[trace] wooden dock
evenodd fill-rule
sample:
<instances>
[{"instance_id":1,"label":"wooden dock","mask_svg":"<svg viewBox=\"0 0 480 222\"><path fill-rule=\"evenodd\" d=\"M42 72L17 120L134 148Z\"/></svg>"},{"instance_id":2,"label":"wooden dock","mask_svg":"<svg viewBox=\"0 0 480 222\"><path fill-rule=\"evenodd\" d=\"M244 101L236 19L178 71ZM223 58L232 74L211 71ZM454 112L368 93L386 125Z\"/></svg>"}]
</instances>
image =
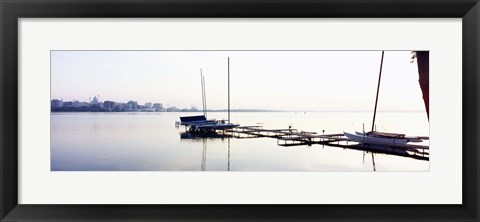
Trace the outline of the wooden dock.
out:
<instances>
[{"instance_id":1,"label":"wooden dock","mask_svg":"<svg viewBox=\"0 0 480 222\"><path fill-rule=\"evenodd\" d=\"M370 144L353 141L341 134L326 134L320 135L315 132L300 131L296 129L264 129L260 126L239 126L234 128L223 131L222 133L235 138L252 138L265 137L277 139L277 145L286 147L293 146L310 146L316 144L324 146L336 147L350 149L403 156L424 160L429 160L429 146L413 144L404 144L380 143ZM428 139L428 137L421 137L424 139Z\"/></svg>"}]
</instances>

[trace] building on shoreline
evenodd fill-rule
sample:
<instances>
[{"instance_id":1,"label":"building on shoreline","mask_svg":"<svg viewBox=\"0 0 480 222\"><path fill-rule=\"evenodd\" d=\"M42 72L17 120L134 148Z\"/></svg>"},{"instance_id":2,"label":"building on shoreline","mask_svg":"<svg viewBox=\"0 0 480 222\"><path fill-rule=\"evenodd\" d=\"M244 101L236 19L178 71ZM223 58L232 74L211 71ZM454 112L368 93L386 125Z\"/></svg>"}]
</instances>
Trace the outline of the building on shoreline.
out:
<instances>
[{"instance_id":1,"label":"building on shoreline","mask_svg":"<svg viewBox=\"0 0 480 222\"><path fill-rule=\"evenodd\" d=\"M139 105L137 101L131 100L126 103L117 102L109 100L106 100L102 102L99 100L99 96L95 96L88 102L81 102L76 100L70 101L65 101L58 99L51 99L51 111L54 112L197 112L198 110L194 107L187 109L181 109L174 106L165 108L162 103L156 103L148 102L143 105Z\"/></svg>"}]
</instances>

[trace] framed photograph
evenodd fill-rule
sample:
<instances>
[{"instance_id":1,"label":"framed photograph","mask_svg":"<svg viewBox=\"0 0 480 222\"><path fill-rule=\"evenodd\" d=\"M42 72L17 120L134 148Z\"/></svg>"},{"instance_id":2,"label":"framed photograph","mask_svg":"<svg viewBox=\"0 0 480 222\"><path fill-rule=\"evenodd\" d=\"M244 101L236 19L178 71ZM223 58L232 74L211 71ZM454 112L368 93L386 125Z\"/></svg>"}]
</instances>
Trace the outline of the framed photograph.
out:
<instances>
[{"instance_id":1,"label":"framed photograph","mask_svg":"<svg viewBox=\"0 0 480 222\"><path fill-rule=\"evenodd\" d=\"M2 221L85 220L220 220L224 221L349 220L430 221L434 220L478 221L478 105L479 5L477 0L461 1L261 1L251 2L221 1L95 1L83 0L47 1L1 1L1 141L1 198L0 213Z\"/></svg>"}]
</instances>

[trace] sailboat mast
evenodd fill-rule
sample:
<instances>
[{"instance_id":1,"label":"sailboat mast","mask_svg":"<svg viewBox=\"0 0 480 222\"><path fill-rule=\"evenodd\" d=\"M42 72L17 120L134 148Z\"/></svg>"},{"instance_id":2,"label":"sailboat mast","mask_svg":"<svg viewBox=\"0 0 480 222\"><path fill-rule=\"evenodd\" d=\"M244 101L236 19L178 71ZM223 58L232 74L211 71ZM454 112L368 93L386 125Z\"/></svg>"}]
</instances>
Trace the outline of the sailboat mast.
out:
<instances>
[{"instance_id":1,"label":"sailboat mast","mask_svg":"<svg viewBox=\"0 0 480 222\"><path fill-rule=\"evenodd\" d=\"M228 56L228 122L230 125L230 60Z\"/></svg>"},{"instance_id":2,"label":"sailboat mast","mask_svg":"<svg viewBox=\"0 0 480 222\"><path fill-rule=\"evenodd\" d=\"M374 111L372 126L371 132L372 131L374 131L375 121L377 107L379 91L381 78L383 63L384 55L384 51L382 51L381 61L380 66L379 77L378 81L376 97Z\"/></svg>"},{"instance_id":3,"label":"sailboat mast","mask_svg":"<svg viewBox=\"0 0 480 222\"><path fill-rule=\"evenodd\" d=\"M203 84L204 101L205 113L205 117L207 117L207 107L206 103L207 105L206 100L206 91L205 80L204 76L202 76Z\"/></svg>"},{"instance_id":4,"label":"sailboat mast","mask_svg":"<svg viewBox=\"0 0 480 222\"><path fill-rule=\"evenodd\" d=\"M202 108L204 116L205 116L205 108L204 97L203 82L203 78L202 69L200 69L201 78L201 82L202 98Z\"/></svg>"}]
</instances>

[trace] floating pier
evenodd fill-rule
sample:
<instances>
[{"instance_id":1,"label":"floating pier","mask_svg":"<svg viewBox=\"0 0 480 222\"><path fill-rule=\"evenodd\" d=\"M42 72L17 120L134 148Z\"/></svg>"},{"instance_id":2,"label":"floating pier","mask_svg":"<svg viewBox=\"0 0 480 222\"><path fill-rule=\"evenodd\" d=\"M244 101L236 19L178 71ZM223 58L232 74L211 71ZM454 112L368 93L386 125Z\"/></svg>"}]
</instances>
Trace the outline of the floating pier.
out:
<instances>
[{"instance_id":1,"label":"floating pier","mask_svg":"<svg viewBox=\"0 0 480 222\"><path fill-rule=\"evenodd\" d=\"M295 146L310 146L316 144L324 146L336 147L348 149L352 149L379 153L390 154L414 158L416 159L427 160L429 159L429 146L411 143L388 143L376 142L375 144L358 142L345 137L343 133L339 134L324 134L320 135L315 132L300 131L300 130L291 128L285 129L265 129L261 126L238 126L230 129L219 131L226 136L243 139L246 138L254 138L265 137L277 139L277 145L286 147ZM422 139L426 140L430 139L427 137L421 137Z\"/></svg>"},{"instance_id":2,"label":"floating pier","mask_svg":"<svg viewBox=\"0 0 480 222\"><path fill-rule=\"evenodd\" d=\"M199 122L192 121L187 123L176 122L176 126L185 125L186 129L186 133L181 134L181 138L217 138L230 137L242 139L264 137L277 139L277 146L289 147L294 146L311 146L315 144L324 146L337 147L347 149L352 149L377 153L381 153L407 157L423 160L429 160L429 146L420 144L410 143L370 142L363 142L355 141L347 137L343 133L333 134L319 134L315 132L302 131L291 127L284 129L265 129L261 126L241 126L237 124L219 123L213 123L199 121ZM424 140L429 140L429 137L415 137L413 138Z\"/></svg>"}]
</instances>

